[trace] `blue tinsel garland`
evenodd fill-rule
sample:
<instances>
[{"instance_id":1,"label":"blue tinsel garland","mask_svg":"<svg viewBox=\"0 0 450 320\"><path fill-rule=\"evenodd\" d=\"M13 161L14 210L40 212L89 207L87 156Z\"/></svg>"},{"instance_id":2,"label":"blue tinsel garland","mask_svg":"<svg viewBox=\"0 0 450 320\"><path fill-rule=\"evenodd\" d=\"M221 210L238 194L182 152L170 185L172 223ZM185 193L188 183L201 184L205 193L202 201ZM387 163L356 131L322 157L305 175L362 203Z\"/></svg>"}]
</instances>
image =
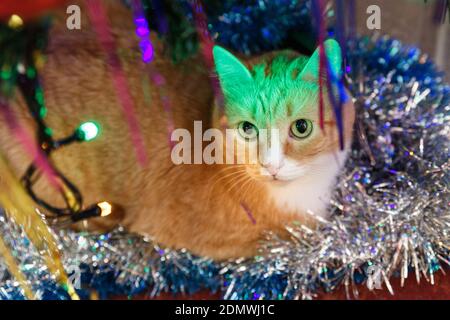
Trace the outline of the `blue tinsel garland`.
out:
<instances>
[{"instance_id":1,"label":"blue tinsel garland","mask_svg":"<svg viewBox=\"0 0 450 320\"><path fill-rule=\"evenodd\" d=\"M232 5L233 0L223 7L222 12L219 16L214 15L209 21L209 28L216 42L221 45L245 54L254 54L282 48L287 40L293 34L301 32L311 34L312 30L310 18L309 14L310 10L310 1L288 0L279 0L277 1L256 1L250 4Z\"/></svg>"}]
</instances>

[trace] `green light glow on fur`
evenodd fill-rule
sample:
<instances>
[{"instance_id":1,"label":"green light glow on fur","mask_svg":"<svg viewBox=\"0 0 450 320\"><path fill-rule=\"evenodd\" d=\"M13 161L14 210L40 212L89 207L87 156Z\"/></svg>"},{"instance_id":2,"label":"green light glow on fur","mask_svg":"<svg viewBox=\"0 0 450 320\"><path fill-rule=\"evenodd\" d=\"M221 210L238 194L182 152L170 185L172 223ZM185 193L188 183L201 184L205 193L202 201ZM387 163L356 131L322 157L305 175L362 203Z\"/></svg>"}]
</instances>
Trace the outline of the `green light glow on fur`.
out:
<instances>
[{"instance_id":1,"label":"green light glow on fur","mask_svg":"<svg viewBox=\"0 0 450 320\"><path fill-rule=\"evenodd\" d=\"M226 103L225 111L231 125L243 121L248 121L254 124L259 128L267 128L272 126L278 121L288 118L289 112L294 118L306 104L317 103L319 67L319 49L315 50L311 57L297 55L293 57L293 52L287 51L282 51L271 61L263 61L253 66L250 70L232 54L223 48L215 46L213 52L216 69L224 95ZM341 73L342 56L339 44L331 39L324 42L327 59L333 75L339 77Z\"/></svg>"}]
</instances>

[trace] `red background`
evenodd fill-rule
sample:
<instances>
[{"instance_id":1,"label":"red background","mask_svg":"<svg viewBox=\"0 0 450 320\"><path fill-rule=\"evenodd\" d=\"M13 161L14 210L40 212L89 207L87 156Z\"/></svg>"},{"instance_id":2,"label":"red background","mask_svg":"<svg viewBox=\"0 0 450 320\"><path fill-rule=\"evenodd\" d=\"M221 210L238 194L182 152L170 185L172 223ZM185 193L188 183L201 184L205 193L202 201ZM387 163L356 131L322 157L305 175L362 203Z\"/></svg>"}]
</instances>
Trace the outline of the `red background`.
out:
<instances>
[{"instance_id":1,"label":"red background","mask_svg":"<svg viewBox=\"0 0 450 320\"><path fill-rule=\"evenodd\" d=\"M391 279L391 284L394 290L394 295L391 295L386 288L379 290L369 291L366 286L362 285L358 286L359 295L358 299L363 300L450 300L450 276L446 276L441 273L435 273L435 285L432 285L422 278L420 284L417 284L414 275L410 275L402 288L399 279ZM170 299L179 300L185 299L192 300L207 300L220 299L220 294L211 294L207 292L201 292L197 294L188 296L184 295L180 295L174 296L170 294L163 294L154 299L156 300ZM321 294L316 298L319 300L347 300L344 288L342 287L333 293ZM146 293L132 298L138 300L142 300L149 299ZM124 300L129 298L124 296L112 297L115 300ZM351 299L355 299L353 296Z\"/></svg>"},{"instance_id":2,"label":"red background","mask_svg":"<svg viewBox=\"0 0 450 320\"><path fill-rule=\"evenodd\" d=\"M18 14L22 18L26 20L31 19L40 15L46 11L57 6L67 2L67 0L0 0L0 19L5 19L9 18L13 14Z\"/></svg>"}]
</instances>

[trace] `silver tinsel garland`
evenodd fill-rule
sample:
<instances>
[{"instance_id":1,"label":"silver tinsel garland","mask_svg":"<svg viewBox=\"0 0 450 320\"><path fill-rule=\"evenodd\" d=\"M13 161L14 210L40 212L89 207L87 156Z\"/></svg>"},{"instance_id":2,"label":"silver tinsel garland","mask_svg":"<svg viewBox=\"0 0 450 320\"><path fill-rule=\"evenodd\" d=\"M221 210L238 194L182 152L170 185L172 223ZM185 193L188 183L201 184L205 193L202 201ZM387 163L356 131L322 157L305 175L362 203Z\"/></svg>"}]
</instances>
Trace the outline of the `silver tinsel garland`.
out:
<instances>
[{"instance_id":1,"label":"silver tinsel garland","mask_svg":"<svg viewBox=\"0 0 450 320\"><path fill-rule=\"evenodd\" d=\"M340 178L330 208L334 213L330 221L320 220L319 230L313 230L297 225L287 226L292 240L284 240L269 232L261 247L260 255L252 259L240 259L219 264L205 258L193 256L185 250L167 250L148 239L129 234L120 229L104 235L79 234L69 231L58 231L57 235L68 273L75 277L81 274L81 279L74 279L75 285L80 284L79 294L86 299L93 289L103 298L111 295L145 293L155 295L161 292L192 293L202 288L214 291L221 290L225 299L312 299L318 289L332 290L343 283L349 296L358 294L354 284L363 283L371 288L383 285L391 291L390 279L394 277L424 279L433 282L433 274L450 264L450 192L449 187L450 89L429 59L416 48L404 46L399 42L388 38L372 39L349 41L348 53L349 69L349 87L357 102L357 122L352 153ZM0 232L10 246L39 298L48 299L66 299L68 294L56 285L39 255L16 225L2 216L0 223ZM0 262L0 297L7 299L23 298L22 291Z\"/></svg>"}]
</instances>

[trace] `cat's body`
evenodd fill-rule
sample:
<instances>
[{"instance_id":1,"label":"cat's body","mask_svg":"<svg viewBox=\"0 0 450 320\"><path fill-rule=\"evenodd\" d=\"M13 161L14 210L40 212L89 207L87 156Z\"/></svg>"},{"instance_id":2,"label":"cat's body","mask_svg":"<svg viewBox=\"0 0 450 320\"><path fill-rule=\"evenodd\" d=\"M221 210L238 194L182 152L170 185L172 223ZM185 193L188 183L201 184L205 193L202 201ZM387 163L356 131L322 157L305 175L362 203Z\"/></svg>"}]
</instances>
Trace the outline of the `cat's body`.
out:
<instances>
[{"instance_id":1,"label":"cat's body","mask_svg":"<svg viewBox=\"0 0 450 320\"><path fill-rule=\"evenodd\" d=\"M149 79L141 61L137 40L133 35L133 20L128 10L119 6L111 9L111 20L120 19L121 29L114 29L124 68L148 155L148 164L145 168L138 164L125 119L103 55L91 27L84 24L81 31L67 31L63 20L52 29L48 58L42 74L48 114L46 120L57 138L68 136L83 121L94 120L100 123L102 131L98 139L88 143L74 144L52 154L55 164L81 189L85 204L108 201L123 208L125 215L120 223L131 231L149 235L164 245L177 248L187 248L198 254L220 259L253 254L264 231L269 230L282 231L285 224L294 220L305 222L307 209L324 216L332 184L345 159L345 151L339 151L335 126L326 125L326 143L315 142L310 153L305 152L304 178L291 181L262 181L242 175L242 166L224 165L176 165L172 162L167 129L168 119L161 100L165 95L169 100L175 128L185 128L192 131L194 120L201 120L205 130L215 124L213 113L214 97L210 77L200 57L195 57L176 66L161 54L161 46L154 37L156 55L152 67L165 78L165 86L157 86ZM0 145L21 175L31 161L1 119L0 124ZM33 125L22 99L18 97L11 105L24 125L34 134ZM44 180L39 185L38 193L54 204L61 203L58 194L47 185ZM346 149L350 142L354 112L352 107L346 107L344 116L349 119L345 129ZM86 224L89 229L99 228L103 223L97 219ZM326 121L332 119L331 111L326 112Z\"/></svg>"}]
</instances>

